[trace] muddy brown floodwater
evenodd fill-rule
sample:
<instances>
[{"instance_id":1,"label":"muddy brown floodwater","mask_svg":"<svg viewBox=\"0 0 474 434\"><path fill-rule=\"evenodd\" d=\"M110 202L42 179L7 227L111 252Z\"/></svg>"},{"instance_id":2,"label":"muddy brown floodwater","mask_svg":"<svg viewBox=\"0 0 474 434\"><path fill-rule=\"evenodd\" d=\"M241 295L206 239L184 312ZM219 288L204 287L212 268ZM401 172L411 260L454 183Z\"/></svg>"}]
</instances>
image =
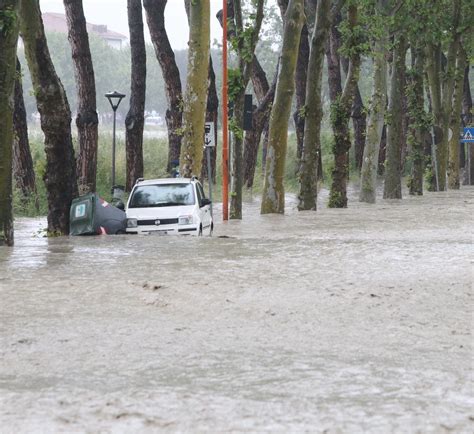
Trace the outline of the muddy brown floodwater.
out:
<instances>
[{"instance_id":1,"label":"muddy brown floodwater","mask_svg":"<svg viewBox=\"0 0 474 434\"><path fill-rule=\"evenodd\" d=\"M1 356L0 373L0 433L44 432L238 432L242 431L415 433L474 432L473 359L473 187L447 193L428 193L423 197L392 201L380 201L373 206L358 203L353 197L347 210L328 210L321 195L319 212L296 212L294 198L287 201L287 216L260 216L258 201L245 205L243 222L218 223L213 238L134 236L111 236L46 239L35 235L42 220L21 219L16 222L16 247L0 249Z\"/></svg>"}]
</instances>

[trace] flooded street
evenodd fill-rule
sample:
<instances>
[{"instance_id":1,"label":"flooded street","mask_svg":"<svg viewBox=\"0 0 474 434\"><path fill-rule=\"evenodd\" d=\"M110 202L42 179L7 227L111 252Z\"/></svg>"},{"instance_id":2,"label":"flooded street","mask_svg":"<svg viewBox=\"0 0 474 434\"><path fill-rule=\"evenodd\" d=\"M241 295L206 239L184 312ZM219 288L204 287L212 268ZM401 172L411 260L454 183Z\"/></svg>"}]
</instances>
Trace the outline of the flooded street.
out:
<instances>
[{"instance_id":1,"label":"flooded street","mask_svg":"<svg viewBox=\"0 0 474 434\"><path fill-rule=\"evenodd\" d=\"M323 193L318 212L297 212L294 197L287 202L287 215L259 216L259 202L245 204L243 222L221 223L221 204L215 204L217 226L213 238L138 236L112 236L45 239L36 234L43 221L22 218L16 222L16 246L12 249L0 248L0 432L179 432L278 431L282 432L471 433L474 428L473 357L473 243L474 187L465 189L367 205L352 199L347 210L327 210Z\"/></svg>"}]
</instances>

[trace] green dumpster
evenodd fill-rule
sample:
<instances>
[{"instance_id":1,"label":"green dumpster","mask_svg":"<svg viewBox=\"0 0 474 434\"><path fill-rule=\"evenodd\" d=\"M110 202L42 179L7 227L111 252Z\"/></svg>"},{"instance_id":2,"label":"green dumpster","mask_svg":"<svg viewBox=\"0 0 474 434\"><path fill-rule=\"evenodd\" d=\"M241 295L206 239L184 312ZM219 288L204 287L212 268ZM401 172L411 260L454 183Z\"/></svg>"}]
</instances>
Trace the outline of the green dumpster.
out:
<instances>
[{"instance_id":1,"label":"green dumpster","mask_svg":"<svg viewBox=\"0 0 474 434\"><path fill-rule=\"evenodd\" d=\"M110 204L100 197L95 193L88 193L73 200L70 209L70 235L86 235L109 234L124 234L126 231L126 216L125 212Z\"/></svg>"}]
</instances>

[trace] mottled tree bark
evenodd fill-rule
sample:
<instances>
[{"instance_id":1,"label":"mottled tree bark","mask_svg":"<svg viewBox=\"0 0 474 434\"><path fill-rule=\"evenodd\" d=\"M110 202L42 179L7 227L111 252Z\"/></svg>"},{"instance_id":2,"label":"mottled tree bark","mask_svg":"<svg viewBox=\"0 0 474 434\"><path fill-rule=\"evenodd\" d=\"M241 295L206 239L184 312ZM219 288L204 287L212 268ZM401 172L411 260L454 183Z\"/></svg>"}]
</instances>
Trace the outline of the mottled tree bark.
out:
<instances>
[{"instance_id":1,"label":"mottled tree bark","mask_svg":"<svg viewBox=\"0 0 474 434\"><path fill-rule=\"evenodd\" d=\"M13 174L16 186L21 190L24 200L33 196L35 203L38 208L35 172L29 144L28 133L27 116L24 102L22 80L21 73L22 75L21 64L17 58L16 65L16 75L14 95L14 114L13 118L14 128L13 159Z\"/></svg>"},{"instance_id":2,"label":"mottled tree bark","mask_svg":"<svg viewBox=\"0 0 474 434\"><path fill-rule=\"evenodd\" d=\"M41 127L45 136L46 168L44 179L46 185L48 202L48 230L50 234L69 234L69 212L72 199L77 193L74 151L72 143L71 128L71 114L65 91L52 63L46 39L38 0L20 0L20 29L25 48L25 52L34 88L38 110L41 118Z\"/></svg>"},{"instance_id":3,"label":"mottled tree bark","mask_svg":"<svg viewBox=\"0 0 474 434\"><path fill-rule=\"evenodd\" d=\"M354 98L355 89L358 82L360 67L360 56L357 44L360 42L353 38L351 45L352 56L351 56L347 75L343 90L339 97L333 102L331 109L331 121L334 134L334 159L335 163L332 175L332 182L328 206L331 208L343 208L347 207L347 181L349 173L348 160L348 154L351 144L349 129L349 121ZM358 25L358 10L357 5L351 4L348 8L348 24L351 31Z\"/></svg>"},{"instance_id":4,"label":"mottled tree bark","mask_svg":"<svg viewBox=\"0 0 474 434\"><path fill-rule=\"evenodd\" d=\"M449 143L448 177L448 187L451 189L460 189L460 152L459 133L461 129L461 119L464 85L464 72L467 61L467 55L462 45L460 45L458 51L455 81L453 95L452 110L450 122L450 128L453 134Z\"/></svg>"},{"instance_id":5,"label":"mottled tree bark","mask_svg":"<svg viewBox=\"0 0 474 434\"><path fill-rule=\"evenodd\" d=\"M244 146L244 182L247 188L251 188L253 185L258 157L258 151L261 138L264 131L268 129L268 122L274 97L276 80L271 93L267 98L270 88L266 75L257 58L254 56L252 65L251 78L253 86L258 102L258 106L254 108L252 115L252 130L245 133Z\"/></svg>"},{"instance_id":6,"label":"mottled tree bark","mask_svg":"<svg viewBox=\"0 0 474 434\"><path fill-rule=\"evenodd\" d=\"M425 59L423 49L420 43L415 44L417 45L412 45L411 53L412 59L412 67L410 81L407 87L407 96L409 120L409 133L408 140L410 145L410 156L412 164L410 177L408 186L410 195L423 195L424 158L425 160L423 140L427 132L425 125L424 96L423 92L424 86L423 80Z\"/></svg>"},{"instance_id":7,"label":"mottled tree bark","mask_svg":"<svg viewBox=\"0 0 474 434\"><path fill-rule=\"evenodd\" d=\"M353 127L354 141L354 153L355 167L360 171L362 167L363 156L366 140L367 116L358 84L357 85L354 94L354 99L352 107L351 115ZM343 57L341 60L342 68L347 76L349 63L348 59Z\"/></svg>"},{"instance_id":8,"label":"mottled tree bark","mask_svg":"<svg viewBox=\"0 0 474 434\"><path fill-rule=\"evenodd\" d=\"M16 53L18 37L18 0L0 0L0 115L0 245L12 246L14 242L12 202L12 153L13 131L14 91L16 67Z\"/></svg>"},{"instance_id":9,"label":"mottled tree bark","mask_svg":"<svg viewBox=\"0 0 474 434\"><path fill-rule=\"evenodd\" d=\"M385 114L387 99L387 62L385 56L385 48L386 38L381 38L374 43L374 66L373 79L372 98L367 130L367 140L364 149L361 173L359 200L362 202L375 203L376 199L376 183L380 149L385 120ZM379 2L379 10L381 7L381 2Z\"/></svg>"},{"instance_id":10,"label":"mottled tree bark","mask_svg":"<svg viewBox=\"0 0 474 434\"><path fill-rule=\"evenodd\" d=\"M404 91L403 80L405 68L406 46L405 38L402 36L398 36L394 48L389 104L389 119L387 130L387 151L385 167L384 199L402 199L401 182L401 145L403 138L403 125L402 101Z\"/></svg>"},{"instance_id":11,"label":"mottled tree bark","mask_svg":"<svg viewBox=\"0 0 474 434\"><path fill-rule=\"evenodd\" d=\"M354 141L355 163L358 170L360 171L362 167L363 155L366 142L367 116L360 92L359 87L357 87L356 90L355 97L352 110L352 116L354 131Z\"/></svg>"},{"instance_id":12,"label":"mottled tree bark","mask_svg":"<svg viewBox=\"0 0 474 434\"><path fill-rule=\"evenodd\" d=\"M451 39L448 45L448 49L446 57L445 67L443 67L441 45L429 44L428 49L428 54L427 71L432 101L435 124L441 128L442 135L440 143L436 147L436 161L438 169L438 183L440 191L445 191L447 187L448 149L448 133L450 120L452 109L452 100L454 88L454 80L456 65L456 57L460 40L459 26L461 15L461 0L453 0L453 15Z\"/></svg>"},{"instance_id":13,"label":"mottled tree bark","mask_svg":"<svg viewBox=\"0 0 474 434\"><path fill-rule=\"evenodd\" d=\"M309 60L308 74L309 78L306 84L306 94L304 142L300 173L300 188L298 210L316 210L317 202L318 165L321 149L320 133L323 114L322 105L322 75L326 42L327 41L330 25L330 16L329 12L331 0L319 0L317 6L316 17L316 21L311 41L311 52Z\"/></svg>"},{"instance_id":14,"label":"mottled tree bark","mask_svg":"<svg viewBox=\"0 0 474 434\"><path fill-rule=\"evenodd\" d=\"M304 143L305 119L305 115L304 111L306 102L306 88L308 72L309 58L310 52L309 35L307 26L303 25L300 42L298 53L298 58L295 77L295 85L296 107L293 117L295 128L297 143L297 160L300 161L302 157ZM301 166L298 162L297 167Z\"/></svg>"},{"instance_id":15,"label":"mottled tree bark","mask_svg":"<svg viewBox=\"0 0 474 434\"><path fill-rule=\"evenodd\" d=\"M243 127L244 121L244 105L246 88L250 79L253 61L253 55L258 39L263 18L263 12L264 0L258 0L256 3L256 11L251 36L246 38L244 34L244 27L242 11L241 0L234 0L234 21L236 36L236 42L238 62L238 79L229 83L229 87L234 89L234 95L229 99L233 102L234 108L234 113L231 125L232 137L233 137L232 156L231 197L229 214L231 219L242 219L242 194L244 178L243 147L244 135Z\"/></svg>"},{"instance_id":16,"label":"mottled tree bark","mask_svg":"<svg viewBox=\"0 0 474 434\"><path fill-rule=\"evenodd\" d=\"M200 175L203 152L204 125L205 121L207 96L207 82L209 65L210 43L210 7L209 0L191 2L189 17L190 29L189 38L187 80L184 102L183 119L183 138L180 159L180 172L181 176L189 178L194 175Z\"/></svg>"},{"instance_id":17,"label":"mottled tree bark","mask_svg":"<svg viewBox=\"0 0 474 434\"><path fill-rule=\"evenodd\" d=\"M305 21L303 28L302 28L298 52L298 57L295 75L295 94L296 104L295 111L293 114L297 144L297 169L299 172L300 166L300 161L302 156L305 124L305 117L304 112L306 96L306 88L308 69L310 51L309 34L308 27ZM278 0L278 3L283 22L284 21L286 12L288 5L288 0ZM310 7L307 0L305 2L305 6Z\"/></svg>"},{"instance_id":18,"label":"mottled tree bark","mask_svg":"<svg viewBox=\"0 0 474 434\"><path fill-rule=\"evenodd\" d=\"M126 130L126 190L130 191L138 178L143 177L144 170L143 157L143 140L144 118L146 91L146 53L144 35L142 9L142 4L141 0L128 0L127 4L128 8L128 20L130 32L131 64L131 83L130 106L125 120Z\"/></svg>"},{"instance_id":19,"label":"mottled tree bark","mask_svg":"<svg viewBox=\"0 0 474 434\"><path fill-rule=\"evenodd\" d=\"M164 19L164 11L168 0L143 0L143 5L146 11L147 21L154 49L163 74L168 105L166 113L166 121L168 132L169 151L168 156L168 165L167 170L170 174L175 162L179 160L181 147L182 137L183 107L182 88L179 70L176 63L175 56L170 44L166 31Z\"/></svg>"},{"instance_id":20,"label":"mottled tree bark","mask_svg":"<svg viewBox=\"0 0 474 434\"><path fill-rule=\"evenodd\" d=\"M78 100L76 123L78 129L79 147L79 153L76 166L78 183L82 186L86 186L89 191L96 191L97 154L98 146L98 118L96 104L96 93L94 72L88 37L86 22L83 10L82 0L63 0L68 24L68 37L71 49L77 88Z\"/></svg>"},{"instance_id":21,"label":"mottled tree bark","mask_svg":"<svg viewBox=\"0 0 474 434\"><path fill-rule=\"evenodd\" d=\"M265 72L255 55L254 55L251 72L251 76L252 84L257 98L260 104L267 94L270 89L270 86Z\"/></svg>"},{"instance_id":22,"label":"mottled tree bark","mask_svg":"<svg viewBox=\"0 0 474 434\"><path fill-rule=\"evenodd\" d=\"M342 20L341 14L338 12L333 16L326 50L328 74L328 81L330 102L334 103L338 97L342 92L341 63L339 54L339 50L341 45L341 36L338 27Z\"/></svg>"},{"instance_id":23,"label":"mottled tree bark","mask_svg":"<svg viewBox=\"0 0 474 434\"><path fill-rule=\"evenodd\" d=\"M246 132L245 136L244 159L245 168L244 169L244 180L246 183L247 188L251 188L253 185L258 155L258 150L261 137L265 129L268 128L268 122L271 111L272 104L274 99L276 87L276 79L272 86L268 91L264 98L260 101L258 106L253 111L252 126L252 130Z\"/></svg>"},{"instance_id":24,"label":"mottled tree bark","mask_svg":"<svg viewBox=\"0 0 474 434\"><path fill-rule=\"evenodd\" d=\"M264 187L262 198L261 213L284 213L285 198L283 181L284 177L288 132L288 124L291 108L291 102L294 91L294 81L297 59L297 49L299 45L304 18L304 0L290 0L287 8L280 65L275 97L270 120L269 138Z\"/></svg>"}]
</instances>

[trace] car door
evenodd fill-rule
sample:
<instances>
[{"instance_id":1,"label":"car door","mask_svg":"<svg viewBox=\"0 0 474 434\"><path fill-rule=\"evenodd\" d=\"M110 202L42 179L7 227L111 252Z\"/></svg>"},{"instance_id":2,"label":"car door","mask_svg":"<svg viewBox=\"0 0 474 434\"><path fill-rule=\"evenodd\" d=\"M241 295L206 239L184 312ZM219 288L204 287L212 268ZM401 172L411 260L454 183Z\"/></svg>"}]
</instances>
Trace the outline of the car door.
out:
<instances>
[{"instance_id":1,"label":"car door","mask_svg":"<svg viewBox=\"0 0 474 434\"><path fill-rule=\"evenodd\" d=\"M202 201L205 197L204 191L201 184L198 182L196 183L197 197L198 195L200 217L202 222L203 232L210 231L211 218L210 211L210 206L208 205L202 206Z\"/></svg>"}]
</instances>

